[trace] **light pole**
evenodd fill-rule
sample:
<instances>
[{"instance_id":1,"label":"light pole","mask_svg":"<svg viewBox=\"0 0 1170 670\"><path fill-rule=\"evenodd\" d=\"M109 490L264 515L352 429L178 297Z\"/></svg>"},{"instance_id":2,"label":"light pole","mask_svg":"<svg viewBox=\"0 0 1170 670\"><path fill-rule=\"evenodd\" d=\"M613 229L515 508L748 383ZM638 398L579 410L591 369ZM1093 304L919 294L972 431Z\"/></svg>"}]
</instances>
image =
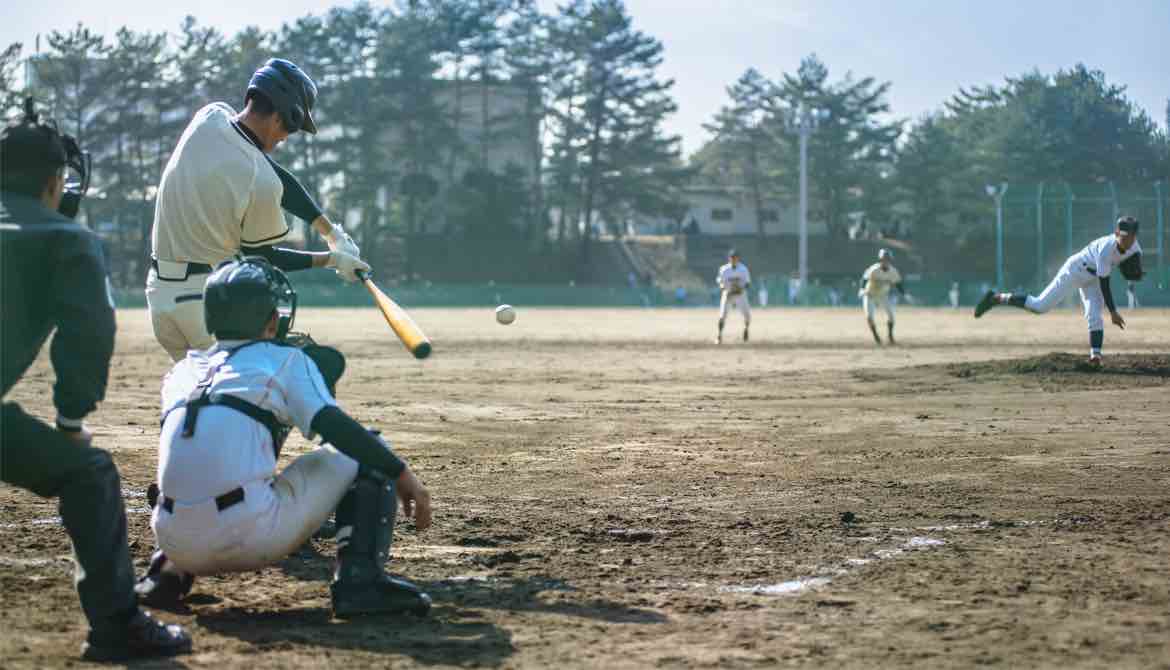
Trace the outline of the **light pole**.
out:
<instances>
[{"instance_id":1,"label":"light pole","mask_svg":"<svg viewBox=\"0 0 1170 670\"><path fill-rule=\"evenodd\" d=\"M806 288L808 277L808 205L807 149L809 137L816 130L820 123L829 117L828 110L806 107L802 104L792 111L788 119L789 130L798 134L800 158L799 189L799 241L798 250L799 286L802 291Z\"/></svg>"},{"instance_id":2,"label":"light pole","mask_svg":"<svg viewBox=\"0 0 1170 670\"><path fill-rule=\"evenodd\" d=\"M996 206L996 285L999 290L1004 290L1004 270L1003 209L1003 200L1009 185L1004 181L998 186L990 184L985 186L986 193L995 200Z\"/></svg>"}]
</instances>

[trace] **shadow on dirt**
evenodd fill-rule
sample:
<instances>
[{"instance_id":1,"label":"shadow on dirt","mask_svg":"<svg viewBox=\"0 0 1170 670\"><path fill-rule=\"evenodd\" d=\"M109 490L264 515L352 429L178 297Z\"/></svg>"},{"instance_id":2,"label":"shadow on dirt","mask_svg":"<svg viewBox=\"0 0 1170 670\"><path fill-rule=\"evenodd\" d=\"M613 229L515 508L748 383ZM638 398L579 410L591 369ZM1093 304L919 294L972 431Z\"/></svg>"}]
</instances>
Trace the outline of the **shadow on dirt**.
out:
<instances>
[{"instance_id":1,"label":"shadow on dirt","mask_svg":"<svg viewBox=\"0 0 1170 670\"><path fill-rule=\"evenodd\" d=\"M435 605L429 617L421 618L406 616L336 620L328 607L308 607L267 611L241 607L231 607L195 614L198 625L218 634L248 642L256 647L255 653L294 648L302 645L385 654L404 654L423 664L499 666L515 652L511 632L482 619L481 608L576 617L613 623L664 623L668 618L655 611L629 607L618 603L597 599L582 602L544 601L538 596L548 592L572 592L576 590L559 580L540 576L526 578L500 579L486 578L421 581L415 582L434 598Z\"/></svg>"},{"instance_id":2,"label":"shadow on dirt","mask_svg":"<svg viewBox=\"0 0 1170 670\"><path fill-rule=\"evenodd\" d=\"M306 646L383 654L403 654L422 664L498 666L516 651L510 633L489 622L475 620L475 614L437 605L428 617L375 617L345 621L333 619L330 609L322 607L261 611L234 607L197 615L198 625L218 634L244 641L256 647L250 653L257 654Z\"/></svg>"}]
</instances>

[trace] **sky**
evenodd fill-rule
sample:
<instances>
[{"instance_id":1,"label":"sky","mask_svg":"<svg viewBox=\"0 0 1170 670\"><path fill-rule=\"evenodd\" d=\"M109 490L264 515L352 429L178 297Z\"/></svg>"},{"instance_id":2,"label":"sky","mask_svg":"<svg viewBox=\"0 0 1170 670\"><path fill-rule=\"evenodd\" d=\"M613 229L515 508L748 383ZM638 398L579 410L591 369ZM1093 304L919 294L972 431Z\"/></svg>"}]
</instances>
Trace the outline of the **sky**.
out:
<instances>
[{"instance_id":1,"label":"sky","mask_svg":"<svg viewBox=\"0 0 1170 670\"><path fill-rule=\"evenodd\" d=\"M681 135L687 155L701 147L707 136L702 127L726 101L725 87L751 66L772 79L796 70L802 58L814 52L828 65L832 81L850 72L857 78L869 76L892 83L889 98L893 117L913 120L938 109L961 87L1002 83L1005 78L1038 69L1047 74L1082 63L1105 72L1109 82L1126 86L1128 96L1164 129L1170 92L1170 0L791 0L626 0L635 27L662 40L665 49L661 75L674 79L679 112L665 125L668 133ZM0 27L0 47L20 40L30 53L36 34L68 29L79 22L108 36L124 25L136 30L175 31L186 13L229 34L251 23L269 30L305 14L320 13L345 1L287 0L247 4L245 11L237 0L194 0L180 4L155 0L62 0L42 6L45 11L6 11ZM553 10L558 0L537 0L544 10Z\"/></svg>"}]
</instances>

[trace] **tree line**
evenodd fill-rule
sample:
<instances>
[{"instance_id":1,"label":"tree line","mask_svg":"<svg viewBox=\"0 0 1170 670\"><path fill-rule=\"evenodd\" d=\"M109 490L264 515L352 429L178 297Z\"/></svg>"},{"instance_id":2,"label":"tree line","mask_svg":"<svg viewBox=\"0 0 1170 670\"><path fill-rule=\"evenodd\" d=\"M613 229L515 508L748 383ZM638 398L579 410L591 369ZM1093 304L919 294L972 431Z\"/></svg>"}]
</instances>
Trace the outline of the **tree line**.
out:
<instances>
[{"instance_id":1,"label":"tree line","mask_svg":"<svg viewBox=\"0 0 1170 670\"><path fill-rule=\"evenodd\" d=\"M988 207L982 184L1016 180L1085 182L1165 179L1170 172L1170 140L1106 75L1081 65L1053 74L1027 73L998 85L961 89L936 112L912 122L890 116L889 83L872 76L831 77L828 65L813 55L775 80L752 68L727 87L727 101L706 126L712 137L687 161L680 154L680 139L665 132L662 124L677 108L670 80L662 75L663 44L637 28L622 0L570 0L552 12L541 12L532 0L405 0L386 6L362 2L298 19L270 32L251 27L229 36L188 16L175 32L137 32L124 28L108 39L82 25L51 33L37 54L16 43L0 52L0 108L11 114L26 93L21 65L26 58L34 65L39 103L98 160L94 189L84 209L89 221L111 226L102 233L131 257L144 259L158 178L181 131L198 107L222 99L239 109L250 74L269 57L280 55L300 64L319 83L318 135L295 138L275 156L303 180L333 218L343 221L374 261L401 253L407 276L413 273L410 241L425 233L455 240L513 240L518 251L562 254L585 270L597 224L641 216L680 221L687 208L684 188L698 184L744 189L755 202L763 241L765 200L794 201L797 187L797 136L788 130L793 110L801 106L828 111L810 141L810 218L825 222L831 235L844 236L860 212L873 226L902 221L919 234L946 234L986 218ZM137 282L141 265L127 265Z\"/></svg>"},{"instance_id":2,"label":"tree line","mask_svg":"<svg viewBox=\"0 0 1170 670\"><path fill-rule=\"evenodd\" d=\"M84 211L90 222L113 222L107 238L148 245L155 189L172 148L196 109L220 99L240 109L250 74L275 54L295 61L317 81L321 92L314 114L321 132L291 141L275 155L316 194L331 217L342 221L373 259L391 254L391 244L426 233L467 240L507 238L533 253L560 250L586 267L596 221L618 219L632 212L667 214L679 206L685 176L679 138L665 134L662 121L677 108L670 92L674 83L657 73L662 60L662 43L635 28L622 0L571 0L550 14L539 11L532 0L411 0L386 7L363 2L300 18L272 32L251 27L229 36L188 16L175 33L136 32L123 27L110 39L82 25L51 33L37 55L14 43L0 53L0 106L12 114L26 93L36 93L39 104L96 157L94 187ZM27 56L39 86L26 92L21 65Z\"/></svg>"},{"instance_id":3,"label":"tree line","mask_svg":"<svg viewBox=\"0 0 1170 670\"><path fill-rule=\"evenodd\" d=\"M825 222L831 234L844 237L860 212L875 228L900 223L920 236L953 236L988 218L989 206L984 185L1014 182L1150 184L1170 177L1170 140L1150 117L1125 96L1125 87L1108 82L1105 74L1081 64L1049 75L1036 71L1005 79L1003 84L960 89L942 108L913 122L891 118L887 95L892 83L850 74L833 80L827 65L814 55L803 60L797 72L772 80L751 68L727 88L727 102L706 127L713 137L690 161L705 181L745 189L759 210L765 199L794 200L798 189L798 137L789 130L793 111L801 106L829 112L809 140L810 219ZM1170 100L1166 101L1166 125L1170 128ZM758 221L761 237L766 222Z\"/></svg>"}]
</instances>

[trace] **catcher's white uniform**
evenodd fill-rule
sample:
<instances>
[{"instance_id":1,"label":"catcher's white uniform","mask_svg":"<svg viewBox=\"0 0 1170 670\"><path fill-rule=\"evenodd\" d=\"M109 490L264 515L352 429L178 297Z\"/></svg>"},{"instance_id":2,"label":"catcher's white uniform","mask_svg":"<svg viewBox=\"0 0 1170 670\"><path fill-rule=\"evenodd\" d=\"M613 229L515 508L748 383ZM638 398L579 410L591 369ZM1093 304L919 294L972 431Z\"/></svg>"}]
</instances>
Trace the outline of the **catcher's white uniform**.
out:
<instances>
[{"instance_id":1,"label":"catcher's white uniform","mask_svg":"<svg viewBox=\"0 0 1170 670\"><path fill-rule=\"evenodd\" d=\"M165 417L161 433L158 478L161 499L151 519L161 549L182 571L197 575L256 569L282 559L302 544L328 518L358 474L358 462L327 445L297 458L278 475L273 437L265 426L237 409L215 404L201 408L193 436L181 435L187 409L181 406L200 382L210 377L210 395L225 394L240 398L274 414L281 424L295 427L310 438L312 420L321 409L336 404L315 364L299 349L266 341L248 343L226 340L205 351L193 351L173 367L163 383L162 400Z\"/></svg>"},{"instance_id":2,"label":"catcher's white uniform","mask_svg":"<svg viewBox=\"0 0 1170 670\"><path fill-rule=\"evenodd\" d=\"M162 174L157 195L151 243L154 264L147 278L146 294L155 336L175 361L182 359L188 349L205 349L214 343L204 324L202 294L207 272L192 271L191 263L213 267L241 251L242 246L269 245L285 237L290 230L280 207L285 187L261 150L232 122L237 112L221 101L200 108L183 133Z\"/></svg>"},{"instance_id":3,"label":"catcher's white uniform","mask_svg":"<svg viewBox=\"0 0 1170 670\"><path fill-rule=\"evenodd\" d=\"M750 282L750 273L746 265L741 262L734 266L730 263L725 264L719 268L716 279L721 291L721 297L719 317L720 321L725 320L729 308L735 308L742 314L745 324L750 323L751 315L750 304L746 292L746 288Z\"/></svg>"},{"instance_id":4,"label":"catcher's white uniform","mask_svg":"<svg viewBox=\"0 0 1170 670\"><path fill-rule=\"evenodd\" d=\"M864 272L863 278L866 282L864 287L861 291L863 306L867 319L874 320L877 305L883 306L889 323L893 323L895 319L895 303L894 298L891 294L891 289L902 281L902 277L897 269L891 265L887 269L883 269L880 262L872 265Z\"/></svg>"},{"instance_id":5,"label":"catcher's white uniform","mask_svg":"<svg viewBox=\"0 0 1170 670\"><path fill-rule=\"evenodd\" d=\"M1068 258L1057 274L1039 296L1028 295L1024 308L1035 313L1044 313L1054 307L1075 288L1079 291L1089 331L1104 329L1103 309L1104 299L1098 279L1109 276L1113 268L1126 259L1142 250L1136 240L1123 254L1117 249L1117 235L1111 234L1092 241L1079 252Z\"/></svg>"}]
</instances>

